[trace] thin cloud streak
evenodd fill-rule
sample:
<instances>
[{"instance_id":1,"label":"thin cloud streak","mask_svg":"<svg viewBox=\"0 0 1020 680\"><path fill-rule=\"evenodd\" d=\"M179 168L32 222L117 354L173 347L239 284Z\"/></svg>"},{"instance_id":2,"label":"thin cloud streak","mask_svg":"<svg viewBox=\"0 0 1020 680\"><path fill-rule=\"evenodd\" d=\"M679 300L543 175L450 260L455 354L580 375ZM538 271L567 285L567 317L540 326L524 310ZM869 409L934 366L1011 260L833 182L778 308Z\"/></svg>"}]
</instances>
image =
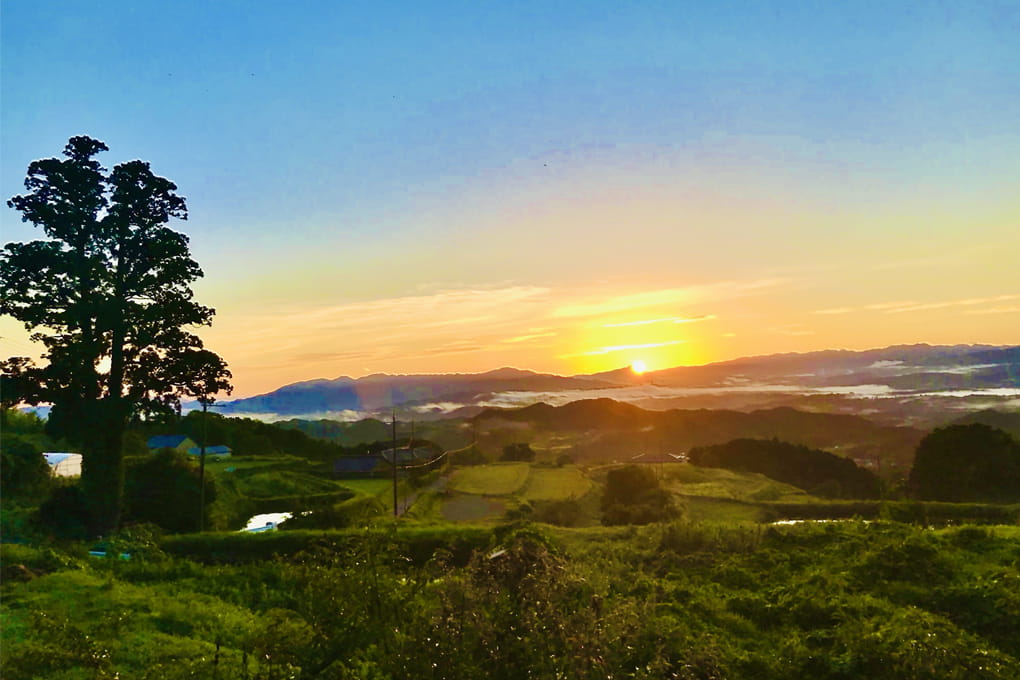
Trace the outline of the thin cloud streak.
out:
<instances>
[{"instance_id":1,"label":"thin cloud streak","mask_svg":"<svg viewBox=\"0 0 1020 680\"><path fill-rule=\"evenodd\" d=\"M764 279L748 282L732 281L690 287L652 290L613 297L603 301L562 305L552 312L552 317L592 317L669 304L690 304L723 299L760 292L786 282L786 279Z\"/></svg>"},{"instance_id":2,"label":"thin cloud streak","mask_svg":"<svg viewBox=\"0 0 1020 680\"><path fill-rule=\"evenodd\" d=\"M622 351L637 349L646 349L670 346L686 343L682 340L673 340L668 342L621 345L603 347L587 352L569 355L565 355L560 358L566 358L582 356L597 356Z\"/></svg>"},{"instance_id":3,"label":"thin cloud streak","mask_svg":"<svg viewBox=\"0 0 1020 680\"><path fill-rule=\"evenodd\" d=\"M616 323L602 324L602 328L613 328L637 326L665 323L683 324L715 319L716 315L702 315L697 317L671 317Z\"/></svg>"},{"instance_id":4,"label":"thin cloud streak","mask_svg":"<svg viewBox=\"0 0 1020 680\"><path fill-rule=\"evenodd\" d=\"M996 302L1008 301L1020 298L1020 294L1010 294L1010 295L942 301L929 303L917 304L884 310L886 314L892 314L939 309L960 306L972 306Z\"/></svg>"}]
</instances>

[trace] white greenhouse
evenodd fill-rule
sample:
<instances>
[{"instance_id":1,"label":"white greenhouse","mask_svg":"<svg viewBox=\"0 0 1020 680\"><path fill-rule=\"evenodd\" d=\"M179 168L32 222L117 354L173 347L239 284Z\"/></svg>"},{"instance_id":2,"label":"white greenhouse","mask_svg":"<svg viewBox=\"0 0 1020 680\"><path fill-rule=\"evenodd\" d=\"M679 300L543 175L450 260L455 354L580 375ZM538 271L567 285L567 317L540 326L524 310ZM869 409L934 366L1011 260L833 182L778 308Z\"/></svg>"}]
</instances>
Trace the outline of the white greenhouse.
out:
<instances>
[{"instance_id":1,"label":"white greenhouse","mask_svg":"<svg viewBox=\"0 0 1020 680\"><path fill-rule=\"evenodd\" d=\"M81 475L82 461L82 455L74 453L52 452L48 452L43 454L51 469L52 475L63 477L73 477Z\"/></svg>"}]
</instances>

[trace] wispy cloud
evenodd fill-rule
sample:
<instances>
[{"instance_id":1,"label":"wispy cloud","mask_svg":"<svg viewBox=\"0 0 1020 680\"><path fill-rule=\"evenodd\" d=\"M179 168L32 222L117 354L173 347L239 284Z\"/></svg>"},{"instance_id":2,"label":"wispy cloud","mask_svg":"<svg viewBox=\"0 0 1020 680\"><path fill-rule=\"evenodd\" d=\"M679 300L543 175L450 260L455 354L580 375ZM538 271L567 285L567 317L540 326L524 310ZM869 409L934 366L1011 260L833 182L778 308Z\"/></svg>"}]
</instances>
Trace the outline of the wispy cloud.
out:
<instances>
[{"instance_id":1,"label":"wispy cloud","mask_svg":"<svg viewBox=\"0 0 1020 680\"><path fill-rule=\"evenodd\" d=\"M838 307L840 308L835 308L819 310L814 311L813 313L819 315L839 315L849 313L855 311L853 307Z\"/></svg>"},{"instance_id":2,"label":"wispy cloud","mask_svg":"<svg viewBox=\"0 0 1020 680\"><path fill-rule=\"evenodd\" d=\"M881 303L868 305L864 308L870 310L881 311L918 304L914 301L910 300L911 301L901 301Z\"/></svg>"},{"instance_id":3,"label":"wispy cloud","mask_svg":"<svg viewBox=\"0 0 1020 680\"><path fill-rule=\"evenodd\" d=\"M684 343L684 340L673 340L665 342L637 344L618 345L601 347L593 350L576 354L566 355L560 358L566 358L582 356L594 356L607 354L615 352L639 349L648 349L676 345Z\"/></svg>"},{"instance_id":4,"label":"wispy cloud","mask_svg":"<svg viewBox=\"0 0 1020 680\"><path fill-rule=\"evenodd\" d=\"M1001 307L996 307L981 309L972 309L964 310L964 312L962 313L975 315L994 314L1020 313L1020 306L1005 306Z\"/></svg>"},{"instance_id":5,"label":"wispy cloud","mask_svg":"<svg viewBox=\"0 0 1020 680\"><path fill-rule=\"evenodd\" d=\"M559 334L552 332L545 332L543 333L532 333L513 337L502 340L503 343L514 344L518 343L529 342L538 339L553 337L557 336Z\"/></svg>"},{"instance_id":6,"label":"wispy cloud","mask_svg":"<svg viewBox=\"0 0 1020 680\"><path fill-rule=\"evenodd\" d=\"M552 311L552 317L596 317L639 309L668 305L701 303L762 292L785 282L787 279L763 279L751 281L730 281L698 286L652 290L611 297L607 299L561 305Z\"/></svg>"},{"instance_id":7,"label":"wispy cloud","mask_svg":"<svg viewBox=\"0 0 1020 680\"><path fill-rule=\"evenodd\" d=\"M912 303L896 307L891 306L883 310L886 314L891 314L920 311L950 308L951 307L966 307L998 302L1020 299L1020 294L999 295L998 296L949 300L926 303Z\"/></svg>"},{"instance_id":8,"label":"wispy cloud","mask_svg":"<svg viewBox=\"0 0 1020 680\"><path fill-rule=\"evenodd\" d=\"M633 321L617 323L612 323L602 324L602 327L607 328L638 326L666 323L680 324L697 322L715 319L716 315L703 315L695 317L671 317Z\"/></svg>"}]
</instances>

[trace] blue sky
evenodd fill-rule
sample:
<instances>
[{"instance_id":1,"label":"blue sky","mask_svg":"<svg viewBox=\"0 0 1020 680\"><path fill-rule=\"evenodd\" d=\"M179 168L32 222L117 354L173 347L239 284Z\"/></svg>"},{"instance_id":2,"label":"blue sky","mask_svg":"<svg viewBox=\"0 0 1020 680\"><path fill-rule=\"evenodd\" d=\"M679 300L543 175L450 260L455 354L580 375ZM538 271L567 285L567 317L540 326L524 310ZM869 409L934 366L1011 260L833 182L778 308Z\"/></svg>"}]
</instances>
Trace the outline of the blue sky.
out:
<instances>
[{"instance_id":1,"label":"blue sky","mask_svg":"<svg viewBox=\"0 0 1020 680\"><path fill-rule=\"evenodd\" d=\"M609 368L642 358L654 367L770 351L872 346L889 342L1017 342L1020 334L1015 305L1020 200L1020 2L686 3L397 3L269 2L89 3L7 1L3 4L0 184L5 198L18 193L28 161L58 154L68 136L85 133L108 142L107 166L131 158L145 158L188 197L194 255L208 272L198 294L220 312L207 340L232 363L242 389L342 373L482 370L506 363L565 373ZM593 328L661 316L714 317L711 332L606 338ZM670 300L663 308L634 308L632 318L588 319L567 328L555 312L593 299ZM817 312L896 303L930 305L923 320L896 321ZM335 317L356 318L361 305L402 311L405 317L364 321L354 333ZM5 240L40 237L7 209L0 218ZM586 363L575 358L600 348L661 344L661 353L613 352ZM964 330L952 310L1002 310L973 315ZM432 335L405 331L423 321L440 323ZM730 291L713 297L655 292ZM752 302L731 291L767 290ZM393 338L381 353L371 339ZM484 311L486 298L506 308Z\"/></svg>"}]
</instances>

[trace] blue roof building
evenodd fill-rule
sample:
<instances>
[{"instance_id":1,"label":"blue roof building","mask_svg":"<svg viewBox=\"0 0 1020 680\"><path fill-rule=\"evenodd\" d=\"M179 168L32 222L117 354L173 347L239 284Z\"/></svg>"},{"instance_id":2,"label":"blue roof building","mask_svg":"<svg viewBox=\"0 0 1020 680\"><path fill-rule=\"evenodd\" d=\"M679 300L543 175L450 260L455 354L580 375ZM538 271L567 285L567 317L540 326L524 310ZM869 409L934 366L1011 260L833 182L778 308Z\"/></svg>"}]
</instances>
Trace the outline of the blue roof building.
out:
<instances>
[{"instance_id":1,"label":"blue roof building","mask_svg":"<svg viewBox=\"0 0 1020 680\"><path fill-rule=\"evenodd\" d=\"M176 434L178 435L159 435L150 437L147 443L148 448L152 451L163 449L174 449L182 452L186 452L196 444L185 435Z\"/></svg>"}]
</instances>

